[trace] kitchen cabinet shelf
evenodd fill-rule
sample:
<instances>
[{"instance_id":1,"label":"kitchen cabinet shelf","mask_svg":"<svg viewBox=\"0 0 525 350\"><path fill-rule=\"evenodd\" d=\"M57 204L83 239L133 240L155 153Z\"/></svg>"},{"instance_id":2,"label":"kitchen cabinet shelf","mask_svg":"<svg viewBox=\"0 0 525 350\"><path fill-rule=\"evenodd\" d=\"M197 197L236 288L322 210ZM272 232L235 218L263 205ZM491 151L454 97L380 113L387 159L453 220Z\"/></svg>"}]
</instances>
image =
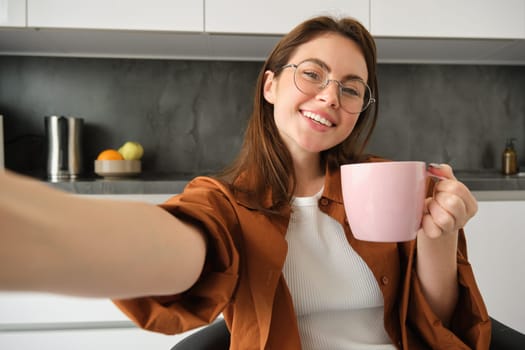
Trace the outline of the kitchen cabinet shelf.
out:
<instances>
[{"instance_id":1,"label":"kitchen cabinet shelf","mask_svg":"<svg viewBox=\"0 0 525 350\"><path fill-rule=\"evenodd\" d=\"M0 3L0 27L24 27L27 25L26 16L26 11L27 7L26 4L26 0L2 0Z\"/></svg>"},{"instance_id":2,"label":"kitchen cabinet shelf","mask_svg":"<svg viewBox=\"0 0 525 350\"><path fill-rule=\"evenodd\" d=\"M369 0L325 0L321 2L317 0L287 1L275 0L257 1L259 2L240 0L214 0L205 2L205 31L211 33L247 34L268 35L282 35L287 33L296 25L305 19L316 15L331 14L337 16L351 16L359 20L365 27L369 28L370 11ZM232 16L232 8L234 13Z\"/></svg>"},{"instance_id":3,"label":"kitchen cabinet shelf","mask_svg":"<svg viewBox=\"0 0 525 350\"><path fill-rule=\"evenodd\" d=\"M219 0L181 1L155 0L146 4L138 0L109 2L98 0L89 2L73 0L5 0L1 4L8 4L7 10L0 6L0 55L21 55L206 60L263 61L280 37L301 20L318 14L351 15L360 20L372 33L377 41L379 63L493 64L512 65L525 65L525 3L520 0L506 0L505 4L469 0L459 3L453 0L433 1L422 4L416 0L405 0L394 2L386 0L331 0L323 2L322 7L315 0L286 2L271 0L261 4L239 0Z\"/></svg>"},{"instance_id":4,"label":"kitchen cabinet shelf","mask_svg":"<svg viewBox=\"0 0 525 350\"><path fill-rule=\"evenodd\" d=\"M27 0L27 26L34 28L57 28L80 29L134 30L159 31L192 32L203 32L204 8L203 0L197 1L173 0L150 0L146 2L138 0L117 0L113 1L97 0L84 1L74 0Z\"/></svg>"},{"instance_id":5,"label":"kitchen cabinet shelf","mask_svg":"<svg viewBox=\"0 0 525 350\"><path fill-rule=\"evenodd\" d=\"M506 0L502 2L471 0L458 1L454 0L427 1L411 0L370 0L370 6L371 18L370 23L371 31L374 36L384 38L392 37L399 38L430 38L441 39L445 38L462 39L525 39L525 3L521 0Z\"/></svg>"}]
</instances>

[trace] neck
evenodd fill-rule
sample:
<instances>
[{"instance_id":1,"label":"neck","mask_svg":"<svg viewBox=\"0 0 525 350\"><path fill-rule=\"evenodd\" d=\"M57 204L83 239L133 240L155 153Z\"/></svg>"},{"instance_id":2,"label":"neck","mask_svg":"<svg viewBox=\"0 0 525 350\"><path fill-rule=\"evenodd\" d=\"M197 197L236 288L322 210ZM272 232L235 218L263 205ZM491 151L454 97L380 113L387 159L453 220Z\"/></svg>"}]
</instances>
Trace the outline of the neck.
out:
<instances>
[{"instance_id":1,"label":"neck","mask_svg":"<svg viewBox=\"0 0 525 350\"><path fill-rule=\"evenodd\" d=\"M294 159L294 169L296 176L296 186L294 195L300 197L311 196L319 192L324 184L324 169L321 168L320 164L319 153L314 156L300 159Z\"/></svg>"}]
</instances>

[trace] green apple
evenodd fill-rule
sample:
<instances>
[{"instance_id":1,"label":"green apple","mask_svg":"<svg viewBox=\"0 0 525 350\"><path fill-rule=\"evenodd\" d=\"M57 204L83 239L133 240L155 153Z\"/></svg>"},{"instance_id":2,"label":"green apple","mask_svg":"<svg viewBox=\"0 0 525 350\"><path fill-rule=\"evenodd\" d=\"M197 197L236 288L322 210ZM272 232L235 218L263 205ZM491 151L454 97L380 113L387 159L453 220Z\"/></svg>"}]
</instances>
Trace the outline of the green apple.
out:
<instances>
[{"instance_id":1,"label":"green apple","mask_svg":"<svg viewBox=\"0 0 525 350\"><path fill-rule=\"evenodd\" d=\"M144 151L142 146L139 142L128 141L123 144L118 150L118 152L122 155L125 160L139 160L142 158Z\"/></svg>"}]
</instances>

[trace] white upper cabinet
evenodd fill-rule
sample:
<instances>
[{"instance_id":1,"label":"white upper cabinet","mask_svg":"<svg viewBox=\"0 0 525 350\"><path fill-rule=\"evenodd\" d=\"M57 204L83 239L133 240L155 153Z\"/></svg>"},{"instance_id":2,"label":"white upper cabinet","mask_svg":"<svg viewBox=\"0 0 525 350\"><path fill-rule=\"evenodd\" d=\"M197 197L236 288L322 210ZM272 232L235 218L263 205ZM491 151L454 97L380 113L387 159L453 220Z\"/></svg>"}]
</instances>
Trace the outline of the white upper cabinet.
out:
<instances>
[{"instance_id":1,"label":"white upper cabinet","mask_svg":"<svg viewBox=\"0 0 525 350\"><path fill-rule=\"evenodd\" d=\"M275 0L257 1L235 0L205 0L205 31L213 33L263 34L271 34L280 35L288 32L299 23L308 18L318 15L353 16L369 29L369 0L299 0L289 1Z\"/></svg>"},{"instance_id":2,"label":"white upper cabinet","mask_svg":"<svg viewBox=\"0 0 525 350\"><path fill-rule=\"evenodd\" d=\"M88 57L171 58L187 59L264 60L279 38L304 20L318 15L349 16L358 19L375 37L378 50L378 61L384 63L420 63L525 64L525 0L284 0L110 0L0 0L0 54L23 55L56 55Z\"/></svg>"},{"instance_id":3,"label":"white upper cabinet","mask_svg":"<svg viewBox=\"0 0 525 350\"><path fill-rule=\"evenodd\" d=\"M0 27L26 27L26 0L0 0Z\"/></svg>"},{"instance_id":4,"label":"white upper cabinet","mask_svg":"<svg viewBox=\"0 0 525 350\"><path fill-rule=\"evenodd\" d=\"M193 32L203 32L204 0L141 0L114 0L110 1L100 0L27 0L27 19L29 27L52 28L108 29L127 30L172 31Z\"/></svg>"},{"instance_id":5,"label":"white upper cabinet","mask_svg":"<svg viewBox=\"0 0 525 350\"><path fill-rule=\"evenodd\" d=\"M521 0L420 0L371 0L371 19L370 24L372 34L377 37L396 37L459 38L510 39L525 39L525 1Z\"/></svg>"}]
</instances>

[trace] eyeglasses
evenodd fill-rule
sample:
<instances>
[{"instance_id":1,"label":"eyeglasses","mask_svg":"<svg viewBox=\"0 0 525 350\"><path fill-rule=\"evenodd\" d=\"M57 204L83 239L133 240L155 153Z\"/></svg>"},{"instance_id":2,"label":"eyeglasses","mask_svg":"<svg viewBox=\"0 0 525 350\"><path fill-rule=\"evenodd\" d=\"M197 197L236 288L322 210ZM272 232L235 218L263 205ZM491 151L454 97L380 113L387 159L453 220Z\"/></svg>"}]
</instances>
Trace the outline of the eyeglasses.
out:
<instances>
[{"instance_id":1,"label":"eyeglasses","mask_svg":"<svg viewBox=\"0 0 525 350\"><path fill-rule=\"evenodd\" d=\"M355 114L360 113L365 110L376 101L372 96L370 87L362 80L358 78L353 78L343 81L329 79L329 72L322 66L315 62L307 60L298 64L288 64L281 67L281 69L290 68L294 68L294 83L298 90L307 95L316 95L327 87L330 82L337 83L339 90L339 101L342 109L349 113Z\"/></svg>"}]
</instances>

